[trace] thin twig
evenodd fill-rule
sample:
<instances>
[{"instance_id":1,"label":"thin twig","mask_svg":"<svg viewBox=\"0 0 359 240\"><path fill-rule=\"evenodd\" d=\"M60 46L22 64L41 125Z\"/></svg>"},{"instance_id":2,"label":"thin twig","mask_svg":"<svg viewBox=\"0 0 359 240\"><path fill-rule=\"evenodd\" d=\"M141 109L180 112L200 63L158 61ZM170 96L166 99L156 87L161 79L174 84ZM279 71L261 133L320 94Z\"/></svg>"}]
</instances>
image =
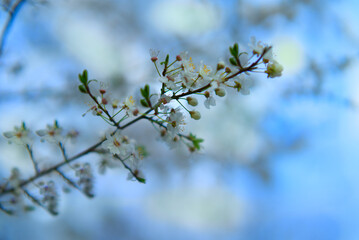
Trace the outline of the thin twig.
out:
<instances>
[{"instance_id":1,"label":"thin twig","mask_svg":"<svg viewBox=\"0 0 359 240\"><path fill-rule=\"evenodd\" d=\"M0 202L0 210L4 212L9 215L12 215L13 213L13 211L6 209Z\"/></svg>"},{"instance_id":2,"label":"thin twig","mask_svg":"<svg viewBox=\"0 0 359 240\"><path fill-rule=\"evenodd\" d=\"M53 215L58 215L58 212L54 211L53 211L49 209L36 198L30 194L27 190L23 189L23 191L25 194L27 196L35 203L39 206L43 208Z\"/></svg>"},{"instance_id":3,"label":"thin twig","mask_svg":"<svg viewBox=\"0 0 359 240\"><path fill-rule=\"evenodd\" d=\"M61 171L58 169L56 169L55 172L56 172L70 185L81 192L82 193L86 195L87 197L92 198L95 196L92 194L85 193L78 185L69 178Z\"/></svg>"},{"instance_id":4,"label":"thin twig","mask_svg":"<svg viewBox=\"0 0 359 240\"><path fill-rule=\"evenodd\" d=\"M137 175L125 162L125 160L121 159L117 154L113 156L115 157L115 158L119 160L120 160L120 161L123 165L132 175L137 181L141 183L145 183L145 179L138 177L138 173Z\"/></svg>"}]
</instances>

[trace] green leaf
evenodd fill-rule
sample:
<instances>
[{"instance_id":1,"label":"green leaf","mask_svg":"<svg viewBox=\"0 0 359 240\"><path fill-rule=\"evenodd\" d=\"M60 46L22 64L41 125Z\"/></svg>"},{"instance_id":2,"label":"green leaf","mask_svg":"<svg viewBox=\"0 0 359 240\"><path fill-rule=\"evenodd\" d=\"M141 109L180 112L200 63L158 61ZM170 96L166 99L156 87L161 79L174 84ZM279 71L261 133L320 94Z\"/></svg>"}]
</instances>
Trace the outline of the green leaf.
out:
<instances>
[{"instance_id":1,"label":"green leaf","mask_svg":"<svg viewBox=\"0 0 359 240\"><path fill-rule=\"evenodd\" d=\"M234 47L229 47L230 54L235 58L238 57L239 52L239 48L237 43L236 43L232 46Z\"/></svg>"},{"instance_id":2,"label":"green leaf","mask_svg":"<svg viewBox=\"0 0 359 240\"><path fill-rule=\"evenodd\" d=\"M146 84L145 87L140 89L141 93L142 96L147 100L149 100L150 90L150 88L148 84Z\"/></svg>"},{"instance_id":3,"label":"green leaf","mask_svg":"<svg viewBox=\"0 0 359 240\"><path fill-rule=\"evenodd\" d=\"M235 58L231 57L229 60L229 61L232 65L237 66L237 60L236 62Z\"/></svg>"},{"instance_id":4,"label":"green leaf","mask_svg":"<svg viewBox=\"0 0 359 240\"><path fill-rule=\"evenodd\" d=\"M137 176L137 180L140 182L145 184L146 183L146 179L138 177Z\"/></svg>"},{"instance_id":5,"label":"green leaf","mask_svg":"<svg viewBox=\"0 0 359 240\"><path fill-rule=\"evenodd\" d=\"M234 50L235 56L233 57L237 57L238 56L239 50L238 43L235 43L233 47L233 52Z\"/></svg>"},{"instance_id":6,"label":"green leaf","mask_svg":"<svg viewBox=\"0 0 359 240\"><path fill-rule=\"evenodd\" d=\"M85 85L79 85L78 87L79 91L85 94L87 94L87 91L85 87L83 86Z\"/></svg>"},{"instance_id":7,"label":"green leaf","mask_svg":"<svg viewBox=\"0 0 359 240\"><path fill-rule=\"evenodd\" d=\"M194 135L191 133L190 133L189 137L190 141L192 141L194 147L198 150L200 150L200 142L201 144L204 140L200 138L198 138Z\"/></svg>"},{"instance_id":8,"label":"green leaf","mask_svg":"<svg viewBox=\"0 0 359 240\"><path fill-rule=\"evenodd\" d=\"M86 69L85 69L82 74L79 74L79 78L80 82L84 84L85 85L89 84L88 83L88 73Z\"/></svg>"},{"instance_id":9,"label":"green leaf","mask_svg":"<svg viewBox=\"0 0 359 240\"><path fill-rule=\"evenodd\" d=\"M143 107L149 107L149 106L146 100L145 99L141 99L140 102Z\"/></svg>"}]
</instances>

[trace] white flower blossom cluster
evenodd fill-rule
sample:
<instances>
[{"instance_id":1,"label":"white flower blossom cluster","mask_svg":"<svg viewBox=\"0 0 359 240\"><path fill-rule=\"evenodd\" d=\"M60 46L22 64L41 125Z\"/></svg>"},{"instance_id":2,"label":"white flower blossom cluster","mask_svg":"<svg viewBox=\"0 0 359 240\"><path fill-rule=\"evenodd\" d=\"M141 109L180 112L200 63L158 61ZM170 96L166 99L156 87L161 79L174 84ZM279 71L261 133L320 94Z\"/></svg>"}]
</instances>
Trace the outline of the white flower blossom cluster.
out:
<instances>
[{"instance_id":1,"label":"white flower blossom cluster","mask_svg":"<svg viewBox=\"0 0 359 240\"><path fill-rule=\"evenodd\" d=\"M197 66L187 52L178 55L171 63L168 54L161 64L161 72L157 63L159 59L159 50L150 50L150 56L158 74L158 80L161 84L161 90L151 91L150 86L146 84L141 90L141 99L135 99L131 96L122 99L114 98L101 86L96 95L91 91L90 83L98 80L89 80L87 69L79 77L79 91L91 98L92 102L90 109L85 113L90 112L100 117L114 128L111 133L106 133L106 138L75 155L68 157L65 147L65 139L77 137L78 131L71 131L66 135L56 121L44 129L36 131L41 140L56 144L61 150L63 161L45 169L39 166L32 149L33 137L30 130L23 124L3 134L9 141L21 145L26 148L35 170L35 175L24 180L20 180L20 172L15 167L6 183L0 185L0 196L7 194L13 196L11 202L18 205L22 200L24 195L31 199L34 203L46 208L51 214L57 214L58 196L53 179L39 184L41 198L33 195L27 190L29 182L33 184L40 178L57 171L68 184L84 193L89 197L93 197L94 179L92 167L89 163L77 164L72 165L72 162L89 153L96 153L102 155L98 171L103 174L107 169L122 166L129 172L127 179L145 183L146 179L142 170L143 164L143 159L146 154L145 148L137 145L135 140L123 135L122 130L141 120L147 120L157 129L161 138L172 148L184 144L191 152L200 151L203 140L191 133L187 134L185 130L186 115L195 120L201 119L201 114L196 108L201 98L206 109L216 106L216 97L225 97L229 88L233 89L244 95L248 95L253 84L250 73L257 72L266 73L268 78L274 78L282 75L283 67L274 58L272 47L257 41L253 37L249 45L250 51L240 50L237 43L229 47L230 54L229 65L220 60L214 69L201 61ZM75 171L77 181L73 181L60 171L63 166L68 166ZM0 210L11 215L11 208L4 207L4 201L0 201Z\"/></svg>"},{"instance_id":2,"label":"white flower blossom cluster","mask_svg":"<svg viewBox=\"0 0 359 240\"><path fill-rule=\"evenodd\" d=\"M41 182L38 184L40 187L40 195L42 195L42 197L41 201L47 208L50 212L55 214L57 213L58 201L58 194L57 194L54 181L51 180L47 182Z\"/></svg>"},{"instance_id":3,"label":"white flower blossom cluster","mask_svg":"<svg viewBox=\"0 0 359 240\"><path fill-rule=\"evenodd\" d=\"M89 163L85 163L83 164L76 164L75 168L76 168L75 176L78 177L78 181L77 182L80 187L82 187L82 190L86 195L91 196L93 195L93 187L94 187L93 183L94 177L93 177L91 165Z\"/></svg>"}]
</instances>

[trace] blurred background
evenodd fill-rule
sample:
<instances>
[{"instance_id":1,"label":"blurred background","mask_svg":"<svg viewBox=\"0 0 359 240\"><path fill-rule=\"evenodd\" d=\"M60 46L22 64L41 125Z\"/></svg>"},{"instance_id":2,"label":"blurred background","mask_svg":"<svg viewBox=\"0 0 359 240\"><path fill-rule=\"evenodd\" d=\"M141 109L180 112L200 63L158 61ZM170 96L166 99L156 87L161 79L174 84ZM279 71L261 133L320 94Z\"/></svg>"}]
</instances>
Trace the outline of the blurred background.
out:
<instances>
[{"instance_id":1,"label":"blurred background","mask_svg":"<svg viewBox=\"0 0 359 240\"><path fill-rule=\"evenodd\" d=\"M42 129L56 119L65 130L78 130L79 136L76 142L65 145L70 156L98 141L108 127L102 120L91 115L81 117L91 102L77 91L77 75L86 67L91 77L102 81L112 95L122 99L134 94L146 83L156 89L156 74L148 52L150 48L160 50L160 60L168 53L171 57L188 50L195 63L203 61L214 67L218 61L229 59L228 47L237 41L246 49L251 36L273 45L277 59L284 67L283 77L268 80L264 74L251 74L256 83L248 97L229 92L225 99L217 99L217 106L208 110L200 103L201 120L196 122L188 119L187 129L204 139L204 150L198 154L190 154L184 149L170 150L166 144L158 140L157 133L148 122L140 122L134 127L126 129L125 134L146 146L150 156L145 159L144 169L147 181L146 185L126 180L127 172L123 169L109 170L104 176L97 173L99 157L90 154L78 162L91 162L95 172L95 199L89 199L74 190L69 194L60 194L60 216L52 217L40 207L33 212L14 217L0 213L0 239L247 239L357 239L359 232L358 120L359 65L358 56L359 35L358 2L353 0L333 1L325 0L156 0L152 1L136 0L30 0L22 2L9 29L6 33L0 58L0 132L9 131L24 120L31 130ZM14 144L9 145L3 136L0 140L0 178L8 178L12 167L18 166L25 176L31 176L33 170L25 150ZM62 159L60 152L49 143L34 143L35 156L45 166ZM2 30L8 18L8 9L19 1L3 0L0 16Z\"/></svg>"}]
</instances>

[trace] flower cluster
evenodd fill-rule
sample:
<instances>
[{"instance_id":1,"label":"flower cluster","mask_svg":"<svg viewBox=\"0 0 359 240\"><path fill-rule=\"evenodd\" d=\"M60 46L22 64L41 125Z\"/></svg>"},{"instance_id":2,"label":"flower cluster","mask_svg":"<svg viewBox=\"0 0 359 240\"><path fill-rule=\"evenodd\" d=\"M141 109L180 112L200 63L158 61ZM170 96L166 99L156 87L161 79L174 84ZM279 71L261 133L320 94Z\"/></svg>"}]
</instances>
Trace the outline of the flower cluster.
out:
<instances>
[{"instance_id":1,"label":"flower cluster","mask_svg":"<svg viewBox=\"0 0 359 240\"><path fill-rule=\"evenodd\" d=\"M66 182L75 189L79 190L89 197L93 197L94 177L92 167L89 163L79 164L69 164L89 153L98 153L102 159L99 165L99 172L104 173L107 169L121 166L128 171L127 179L145 183L146 181L143 169L144 158L147 154L144 146L137 145L135 140L123 134L123 130L142 120L150 121L157 131L159 138L166 142L170 147L185 146L191 152L200 151L203 140L192 133L188 133L185 128L188 118L195 120L201 120L201 112L198 106L201 101L207 109L216 106L216 99L227 96L227 91L234 90L244 95L248 95L253 84L250 73L266 73L268 78L280 77L284 68L274 59L272 47L257 41L253 37L249 45L250 51L241 50L237 43L229 47L230 57L227 64L221 60L214 68L202 62L196 64L187 52L179 54L171 61L169 54L160 62L159 57L159 51L150 50L150 59L158 74L157 80L161 85L161 89L153 90L146 84L140 91L140 98L136 99L132 96L126 96L122 99L116 98L103 87L95 91L90 85L98 80L89 79L87 69L79 75L79 91L89 97L92 102L89 110L96 116L100 117L114 128L97 143L71 157L67 156L65 149L65 139L77 136L79 132L73 131L66 134L56 121L44 129L36 131L41 140L56 144L60 149L64 160L45 169L38 166L32 147L33 136L24 123L19 127L15 127L14 131L5 132L4 136L11 142L24 146L27 150L34 167L35 175L25 180L21 180L19 171L15 168L5 184L0 185L0 197L7 194L13 196L14 202L21 202L21 196L25 195L36 204L44 208L53 214L57 214L58 194L53 180L37 184L40 189L40 198L32 195L27 189L29 184L35 182L41 177L56 173ZM75 174L76 181L71 180L63 170L64 165ZM0 201L0 209L10 215L12 211L4 206L5 201Z\"/></svg>"},{"instance_id":2,"label":"flower cluster","mask_svg":"<svg viewBox=\"0 0 359 240\"><path fill-rule=\"evenodd\" d=\"M80 187L82 187L82 190L86 195L91 196L93 195L93 177L91 165L89 163L85 163L83 164L76 164L75 167L76 171L75 174L78 178L78 180L77 182Z\"/></svg>"},{"instance_id":3,"label":"flower cluster","mask_svg":"<svg viewBox=\"0 0 359 240\"><path fill-rule=\"evenodd\" d=\"M56 215L57 214L58 200L58 194L57 194L54 181L51 180L47 182L41 182L38 184L40 188L40 195L42 195L42 199L41 202L45 205L49 212L50 212Z\"/></svg>"}]
</instances>

